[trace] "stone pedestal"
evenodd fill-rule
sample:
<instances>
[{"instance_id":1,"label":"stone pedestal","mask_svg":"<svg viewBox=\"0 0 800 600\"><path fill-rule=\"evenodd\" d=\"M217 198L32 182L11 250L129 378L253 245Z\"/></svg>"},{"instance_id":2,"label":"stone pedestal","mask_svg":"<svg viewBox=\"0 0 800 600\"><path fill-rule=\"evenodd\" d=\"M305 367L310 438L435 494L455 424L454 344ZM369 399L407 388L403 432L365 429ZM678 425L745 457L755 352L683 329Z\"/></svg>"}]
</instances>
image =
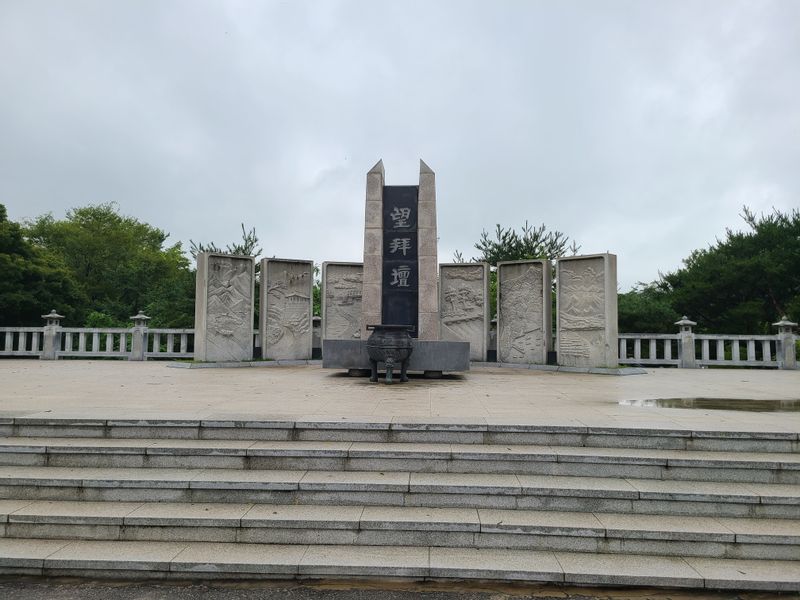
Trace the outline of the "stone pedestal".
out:
<instances>
[{"instance_id":1,"label":"stone pedestal","mask_svg":"<svg viewBox=\"0 0 800 600\"><path fill-rule=\"evenodd\" d=\"M489 323L488 281L489 267L488 263L457 263L440 265L440 293L441 341L464 341L470 343L470 359L474 361L485 361L487 354Z\"/></svg>"},{"instance_id":2,"label":"stone pedestal","mask_svg":"<svg viewBox=\"0 0 800 600\"><path fill-rule=\"evenodd\" d=\"M363 268L363 263L333 262L324 262L322 266L321 299L322 333L322 339L341 340L361 339L361 331Z\"/></svg>"},{"instance_id":3,"label":"stone pedestal","mask_svg":"<svg viewBox=\"0 0 800 600\"><path fill-rule=\"evenodd\" d=\"M197 255L194 354L196 361L220 362L253 360L254 301L254 259L250 257L205 252Z\"/></svg>"},{"instance_id":4,"label":"stone pedestal","mask_svg":"<svg viewBox=\"0 0 800 600\"><path fill-rule=\"evenodd\" d=\"M551 262L546 260L499 262L497 268L497 361L504 363L529 364L547 364L547 351L552 347L552 283Z\"/></svg>"},{"instance_id":5,"label":"stone pedestal","mask_svg":"<svg viewBox=\"0 0 800 600\"><path fill-rule=\"evenodd\" d=\"M611 253L560 258L557 261L556 275L557 283L557 332L556 347L558 364L562 366L615 368L618 364L617 286L616 256Z\"/></svg>"},{"instance_id":6,"label":"stone pedestal","mask_svg":"<svg viewBox=\"0 0 800 600\"><path fill-rule=\"evenodd\" d=\"M259 329L261 337L263 358L275 360L311 360L313 339L312 329L313 293L312 289L314 268L313 261L279 259L271 258L261 260L261 298L259 320Z\"/></svg>"}]
</instances>

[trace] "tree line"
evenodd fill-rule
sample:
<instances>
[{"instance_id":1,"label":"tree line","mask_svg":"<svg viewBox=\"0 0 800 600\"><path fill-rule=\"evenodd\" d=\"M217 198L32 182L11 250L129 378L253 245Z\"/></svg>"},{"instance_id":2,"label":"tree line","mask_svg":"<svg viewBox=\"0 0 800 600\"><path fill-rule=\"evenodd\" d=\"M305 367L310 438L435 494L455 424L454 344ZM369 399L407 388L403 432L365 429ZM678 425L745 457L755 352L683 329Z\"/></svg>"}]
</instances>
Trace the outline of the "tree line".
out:
<instances>
[{"instance_id":1,"label":"tree line","mask_svg":"<svg viewBox=\"0 0 800 600\"><path fill-rule=\"evenodd\" d=\"M66 316L64 325L94 327L129 327L129 317L144 309L154 327L184 328L194 327L195 266L188 256L203 251L222 251L257 256L262 252L255 230L242 227L242 240L222 248L213 243L193 242L186 251L180 242L168 243L168 232L120 213L117 205L110 203L71 209L60 221L48 213L20 224L9 220L5 206L0 203L0 326L40 325L41 315L54 308ZM693 251L678 270L661 274L656 281L638 284L633 290L618 294L620 332L672 333L675 329L673 323L685 314L698 322L698 331L751 334L772 332L771 324L785 314L792 320L800 320L800 210L757 215L744 206L741 217L747 227L745 231L726 230L725 236L703 249ZM491 234L484 229L475 245L475 260L495 265L502 261L560 257L577 253L580 247L564 233L526 223L518 230L498 225ZM317 277L314 290L315 314L319 314L320 291ZM490 293L494 315L496 279L493 275ZM455 261L464 262L464 255L457 251Z\"/></svg>"}]
</instances>

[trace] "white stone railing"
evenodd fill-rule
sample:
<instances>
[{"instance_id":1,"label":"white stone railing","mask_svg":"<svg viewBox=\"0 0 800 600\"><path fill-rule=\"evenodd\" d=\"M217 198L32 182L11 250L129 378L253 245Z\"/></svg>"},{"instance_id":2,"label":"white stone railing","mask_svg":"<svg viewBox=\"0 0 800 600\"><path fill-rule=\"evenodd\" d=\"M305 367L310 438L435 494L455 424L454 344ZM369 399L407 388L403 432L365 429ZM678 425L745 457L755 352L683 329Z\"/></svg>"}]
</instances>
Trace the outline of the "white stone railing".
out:
<instances>
[{"instance_id":1,"label":"white stone railing","mask_svg":"<svg viewBox=\"0 0 800 600\"><path fill-rule=\"evenodd\" d=\"M0 327L0 356L39 356L41 352L43 329L42 327Z\"/></svg>"},{"instance_id":2,"label":"white stone railing","mask_svg":"<svg viewBox=\"0 0 800 600\"><path fill-rule=\"evenodd\" d=\"M680 366L679 353L679 336L675 334L624 333L619 335L619 363L626 365L667 366Z\"/></svg>"},{"instance_id":3,"label":"white stone railing","mask_svg":"<svg viewBox=\"0 0 800 600\"><path fill-rule=\"evenodd\" d=\"M93 358L119 358L131 360L194 358L194 329L147 328L147 317L140 313L133 318L133 328L72 328L59 326L61 316L52 312L43 316L48 322L44 327L0 327L0 356L33 357L52 360L62 357ZM676 334L623 333L618 336L618 362L623 365L668 366L691 368L710 366L737 366L788 369L798 369L796 345L799 337L792 332L795 325L784 318L774 325L780 330L777 335L754 335L694 334L692 328L695 324L685 317L676 323L681 329ZM253 348L261 348L259 331L253 329ZM315 341L319 336L320 320L314 317Z\"/></svg>"},{"instance_id":4,"label":"white stone railing","mask_svg":"<svg viewBox=\"0 0 800 600\"><path fill-rule=\"evenodd\" d=\"M137 361L155 359L192 359L194 355L194 329L152 328L147 327L147 317L141 313L132 318L134 326L130 328L77 328L60 326L61 316L54 311L42 317L48 321L44 327L0 327L0 356L37 357L47 360L62 358L117 358ZM261 347L260 332L253 329L253 346L258 356ZM319 338L319 317L314 317L315 340Z\"/></svg>"},{"instance_id":5,"label":"white stone railing","mask_svg":"<svg viewBox=\"0 0 800 600\"><path fill-rule=\"evenodd\" d=\"M660 366L675 366L683 368L691 368L711 366L737 366L788 369L798 369L796 344L799 338L793 332L794 323L789 322L785 317L775 325L779 330L776 335L695 334L692 330L695 323L684 317L676 323L681 330L675 334L619 333L618 363L625 365Z\"/></svg>"}]
</instances>

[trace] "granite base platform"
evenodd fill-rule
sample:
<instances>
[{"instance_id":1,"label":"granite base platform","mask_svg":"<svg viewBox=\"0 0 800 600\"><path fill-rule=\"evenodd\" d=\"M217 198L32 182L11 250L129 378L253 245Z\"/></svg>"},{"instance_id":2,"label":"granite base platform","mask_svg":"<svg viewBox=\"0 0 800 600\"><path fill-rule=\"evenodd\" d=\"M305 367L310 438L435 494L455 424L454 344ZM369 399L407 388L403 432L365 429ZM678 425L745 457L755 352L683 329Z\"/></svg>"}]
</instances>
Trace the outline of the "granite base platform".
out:
<instances>
[{"instance_id":1,"label":"granite base platform","mask_svg":"<svg viewBox=\"0 0 800 600\"><path fill-rule=\"evenodd\" d=\"M408 371L415 372L436 373L468 371L470 367L470 346L468 342L439 341L428 341L412 340L413 351L410 357ZM322 364L323 368L336 369L345 369L349 371L367 371L371 368L366 347L366 341L360 340L322 340L323 357ZM379 371L384 368L383 364L379 363Z\"/></svg>"}]
</instances>

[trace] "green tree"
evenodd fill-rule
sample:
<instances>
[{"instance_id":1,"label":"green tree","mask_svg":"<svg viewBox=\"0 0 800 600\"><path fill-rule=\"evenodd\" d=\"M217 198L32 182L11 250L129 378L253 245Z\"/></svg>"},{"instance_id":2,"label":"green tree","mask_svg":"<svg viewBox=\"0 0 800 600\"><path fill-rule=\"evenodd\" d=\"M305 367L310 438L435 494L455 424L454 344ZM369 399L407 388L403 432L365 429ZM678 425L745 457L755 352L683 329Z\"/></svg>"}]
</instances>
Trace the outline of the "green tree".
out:
<instances>
[{"instance_id":1,"label":"green tree","mask_svg":"<svg viewBox=\"0 0 800 600\"><path fill-rule=\"evenodd\" d=\"M70 313L73 318L80 316L85 300L75 280L63 262L56 257L47 256L24 238L22 225L8 220L6 208L0 203L0 326L42 325L41 315L54 308L65 313Z\"/></svg>"},{"instance_id":2,"label":"green tree","mask_svg":"<svg viewBox=\"0 0 800 600\"><path fill-rule=\"evenodd\" d=\"M156 311L151 322L154 326L165 326L178 321L186 323L186 317L193 318L193 309L187 309L193 301L194 292L187 296L187 280L191 275L188 259L184 256L180 242L166 247L168 233L134 218L121 215L116 204L110 203L76 208L68 211L64 220L56 220L51 214L43 215L27 225L25 233L30 241L50 259L59 261L67 267L86 299L84 315L92 314L92 323L108 322L129 325L129 317L139 310L149 307ZM167 306L177 293L183 294L180 302L175 302L170 311L182 310L185 314L180 318L158 308Z\"/></svg>"},{"instance_id":3,"label":"green tree","mask_svg":"<svg viewBox=\"0 0 800 600\"><path fill-rule=\"evenodd\" d=\"M563 256L576 254L580 248L575 242L570 242L569 237L559 231L548 231L544 224L534 228L526 221L519 233L511 228L504 228L497 223L493 239L486 230L482 231L479 241L474 246L479 252L478 256L472 258L472 262L486 262L493 266L502 261L537 259L553 259ZM464 262L463 255L459 250L455 252L455 262Z\"/></svg>"},{"instance_id":4,"label":"green tree","mask_svg":"<svg viewBox=\"0 0 800 600\"><path fill-rule=\"evenodd\" d=\"M726 230L725 237L706 248L694 251L683 261L684 266L674 272L662 275L659 280L619 296L620 331L639 332L674 331L673 321L685 314L698 323L697 332L745 334L763 334L775 332L771 324L785 315L796 321L800 318L800 212L796 209L786 213L774 209L770 214L756 215L745 205L741 216L749 228L745 231Z\"/></svg>"},{"instance_id":5,"label":"green tree","mask_svg":"<svg viewBox=\"0 0 800 600\"><path fill-rule=\"evenodd\" d=\"M254 227L248 231L242 222L241 226L242 232L242 241L231 244L227 244L224 251L213 242L207 243L197 243L190 239L190 252L192 257L196 258L197 254L201 252L209 252L233 254L237 255L258 257L261 253L262 249L259 245L259 240Z\"/></svg>"},{"instance_id":6,"label":"green tree","mask_svg":"<svg viewBox=\"0 0 800 600\"><path fill-rule=\"evenodd\" d=\"M671 304L669 295L660 287L656 284L640 284L627 293L618 294L618 326L620 332L629 333L673 333L677 330L674 324L682 316L674 310Z\"/></svg>"}]
</instances>

